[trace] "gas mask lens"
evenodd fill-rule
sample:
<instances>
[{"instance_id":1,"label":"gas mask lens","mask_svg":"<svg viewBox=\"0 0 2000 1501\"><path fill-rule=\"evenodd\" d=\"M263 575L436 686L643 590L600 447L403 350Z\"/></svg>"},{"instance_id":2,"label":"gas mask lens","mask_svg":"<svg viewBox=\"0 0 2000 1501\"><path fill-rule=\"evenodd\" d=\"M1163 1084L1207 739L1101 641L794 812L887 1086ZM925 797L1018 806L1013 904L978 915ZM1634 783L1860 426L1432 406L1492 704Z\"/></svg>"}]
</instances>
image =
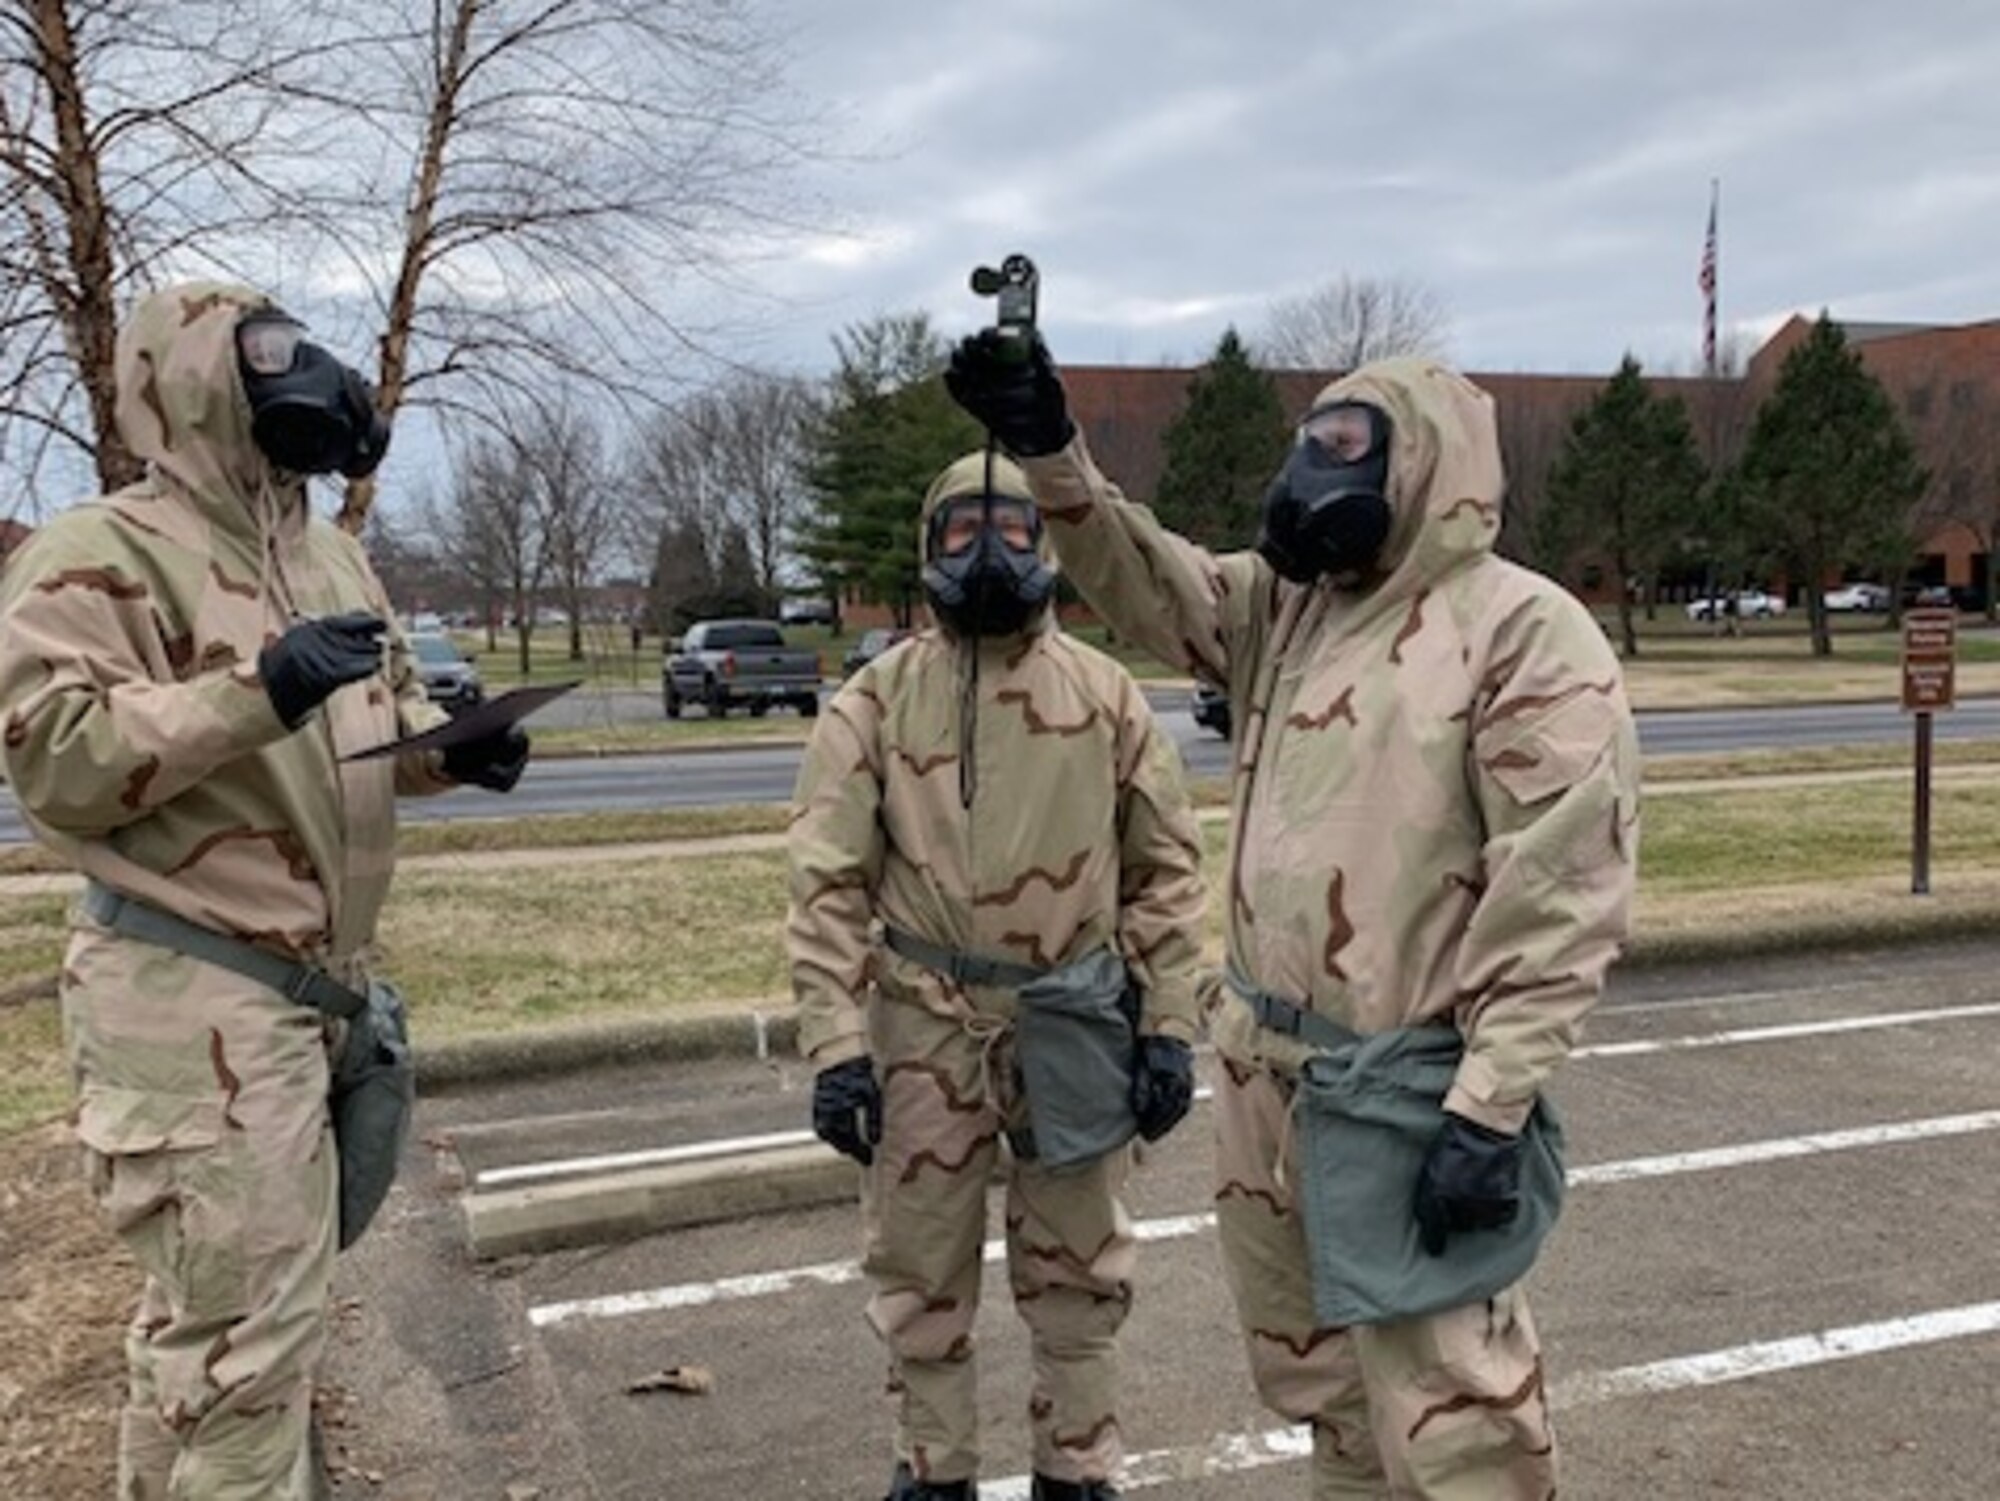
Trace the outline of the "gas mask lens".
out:
<instances>
[{"instance_id":1,"label":"gas mask lens","mask_svg":"<svg viewBox=\"0 0 2000 1501\"><path fill-rule=\"evenodd\" d=\"M1375 409L1356 403L1342 403L1320 409L1308 414L1298 426L1298 439L1302 443L1310 439L1338 462L1355 463L1370 455L1382 440Z\"/></svg>"},{"instance_id":2,"label":"gas mask lens","mask_svg":"<svg viewBox=\"0 0 2000 1501\"><path fill-rule=\"evenodd\" d=\"M1007 547L1016 551L1029 551L1036 542L1035 520L1029 506L1017 499L994 497L989 504L985 497L971 496L952 501L942 510L936 524L934 554L943 557L959 556L972 547L989 521L994 532Z\"/></svg>"},{"instance_id":3,"label":"gas mask lens","mask_svg":"<svg viewBox=\"0 0 2000 1501\"><path fill-rule=\"evenodd\" d=\"M240 323L237 332L238 349L245 369L256 376L272 377L286 374L292 367L298 346L307 335L303 324L282 315L254 315Z\"/></svg>"}]
</instances>

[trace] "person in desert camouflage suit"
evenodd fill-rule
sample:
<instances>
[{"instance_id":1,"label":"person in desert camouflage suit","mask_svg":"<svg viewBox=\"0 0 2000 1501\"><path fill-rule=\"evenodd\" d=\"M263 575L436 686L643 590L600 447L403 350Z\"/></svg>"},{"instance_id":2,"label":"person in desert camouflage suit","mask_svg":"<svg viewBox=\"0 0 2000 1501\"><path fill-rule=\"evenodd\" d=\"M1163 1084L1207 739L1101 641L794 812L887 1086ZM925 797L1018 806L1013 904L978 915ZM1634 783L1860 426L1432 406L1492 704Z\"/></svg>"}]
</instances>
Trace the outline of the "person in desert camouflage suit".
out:
<instances>
[{"instance_id":1,"label":"person in desert camouflage suit","mask_svg":"<svg viewBox=\"0 0 2000 1501\"><path fill-rule=\"evenodd\" d=\"M117 346L116 422L147 477L45 525L0 572L0 704L7 780L39 838L103 888L360 986L393 866L394 796L472 781L502 789L518 776L527 746L518 730L466 748L342 764L339 757L435 723L360 544L308 510L304 472L372 469L388 437L363 383L250 288L197 283L150 294L136 306ZM130 1384L119 1441L119 1495L127 1501L266 1501L312 1494L307 1440L312 1371L322 1344L337 1235L337 1166L326 1101L336 1024L228 969L110 931L79 910L60 975L66 1041L79 1092L76 1120L98 1201L146 1276L127 1344Z\"/></svg>"},{"instance_id":2,"label":"person in desert camouflage suit","mask_svg":"<svg viewBox=\"0 0 2000 1501\"><path fill-rule=\"evenodd\" d=\"M1265 502L1258 549L1217 557L1162 527L1148 509L1125 500L1094 466L1045 349L1009 364L978 334L959 346L948 381L959 401L1021 458L1069 576L1106 621L1176 667L1226 686L1237 717L1226 935L1234 984L1213 993L1209 1028L1225 1067L1217 1085L1218 1227L1258 1392L1281 1415L1312 1424L1314 1496L1548 1501L1558 1474L1539 1344L1520 1286L1427 1316L1323 1327L1295 1187L1291 1107L1312 1044L1259 1021L1282 1015L1297 1030L1366 1035L1449 1024L1463 1044L1413 1185L1379 1203L1420 1264L1516 1220L1522 1131L1627 934L1637 847L1637 744L1618 666L1590 614L1557 584L1492 555L1504 485L1490 397L1431 361L1403 359L1370 364L1320 391Z\"/></svg>"},{"instance_id":3,"label":"person in desert camouflage suit","mask_svg":"<svg viewBox=\"0 0 2000 1501\"><path fill-rule=\"evenodd\" d=\"M952 978L885 945L872 924L951 951L1046 971L1107 948L1122 958L1141 994L1132 1099L1139 1134L1156 1140L1184 1114L1191 1098L1195 963L1204 908L1198 836L1180 781L1177 752L1122 667L1058 631L1051 612L1052 569L1024 477L1007 459L972 454L940 474L922 503L926 592L941 623L868 663L828 704L800 774L792 832L789 942L803 1056L816 1068L816 1129L864 1164L865 1268L875 1287L867 1316L889 1348L899 1410L893 1499L972 1497L979 1458L973 1341L989 1183L1003 1132L1018 1143L1026 1109L1016 1057L1015 990ZM1122 1147L1066 1171L1016 1153L1008 1166L1005 1222L1010 1284L1032 1341L1033 1494L1040 1501L1104 1501L1121 1459L1116 1339L1129 1307L1136 1246L1120 1196L1130 1152Z\"/></svg>"}]
</instances>

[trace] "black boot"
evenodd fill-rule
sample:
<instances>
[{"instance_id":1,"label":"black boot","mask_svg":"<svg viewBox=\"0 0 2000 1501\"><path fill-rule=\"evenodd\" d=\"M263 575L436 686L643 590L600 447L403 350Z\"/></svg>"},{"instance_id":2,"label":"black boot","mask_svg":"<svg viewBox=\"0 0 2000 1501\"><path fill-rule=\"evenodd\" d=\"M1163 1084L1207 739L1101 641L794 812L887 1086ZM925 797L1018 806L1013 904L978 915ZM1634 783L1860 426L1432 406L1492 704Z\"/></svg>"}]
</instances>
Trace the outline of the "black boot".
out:
<instances>
[{"instance_id":1,"label":"black boot","mask_svg":"<svg viewBox=\"0 0 2000 1501\"><path fill-rule=\"evenodd\" d=\"M1120 1492L1107 1480L1075 1482L1057 1480L1036 1474L1032 1480L1031 1501L1120 1501Z\"/></svg>"},{"instance_id":2,"label":"black boot","mask_svg":"<svg viewBox=\"0 0 2000 1501\"><path fill-rule=\"evenodd\" d=\"M908 1464L899 1461L892 1476L892 1487L885 1501L977 1501L977 1486L971 1480L943 1481L920 1481L915 1478Z\"/></svg>"}]
</instances>

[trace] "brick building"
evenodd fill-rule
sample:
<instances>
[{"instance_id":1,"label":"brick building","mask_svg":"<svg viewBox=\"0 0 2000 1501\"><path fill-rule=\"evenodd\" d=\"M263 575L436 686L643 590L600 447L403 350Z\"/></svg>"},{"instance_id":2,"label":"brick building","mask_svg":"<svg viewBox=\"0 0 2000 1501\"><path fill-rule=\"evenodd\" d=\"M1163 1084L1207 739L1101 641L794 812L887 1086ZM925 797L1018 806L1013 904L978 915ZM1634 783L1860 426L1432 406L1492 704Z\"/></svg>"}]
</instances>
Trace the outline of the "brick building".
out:
<instances>
[{"instance_id":1,"label":"brick building","mask_svg":"<svg viewBox=\"0 0 2000 1501\"><path fill-rule=\"evenodd\" d=\"M1848 322L1842 328L1907 424L1932 483L1914 518L1920 542L1909 580L1951 585L1967 604L1984 604L1985 567L2000 524L2000 320L1960 326ZM1151 501L1164 467L1163 433L1184 408L1192 369L1159 366L1064 365L1062 372L1071 410L1102 469L1133 499ZM1508 526L1516 526L1540 494L1574 415L1596 395L1608 377L1469 371L1469 377L1494 396L1510 492ZM1741 378L1651 377L1654 389L1683 397L1698 446L1707 460L1739 453L1758 402L1774 385L1785 355L1806 336L1812 320L1795 316L1779 328L1750 358ZM1287 417L1300 416L1331 373L1287 371L1274 374ZM850 600L842 611L850 627L884 623L887 610ZM1695 588L1692 579L1680 581L1681 592Z\"/></svg>"},{"instance_id":2,"label":"brick building","mask_svg":"<svg viewBox=\"0 0 2000 1501\"><path fill-rule=\"evenodd\" d=\"M2000 523L2000 321L1961 326L1849 323L1843 329L1906 422L1932 484L1915 517L1921 542L1909 577L1976 593L1982 590L1986 557ZM1164 466L1163 432L1183 408L1192 371L1176 367L1073 366L1062 369L1071 407L1101 466L1134 499L1151 500ZM1606 377L1468 372L1495 400L1510 489L1510 525L1539 497L1573 416L1601 390ZM1758 402L1774 385L1785 355L1806 336L1811 320L1794 316L1753 354L1741 378L1654 377L1654 389L1683 397L1697 443L1707 459L1739 452ZM1331 373L1279 372L1275 379L1287 416L1300 416Z\"/></svg>"}]
</instances>

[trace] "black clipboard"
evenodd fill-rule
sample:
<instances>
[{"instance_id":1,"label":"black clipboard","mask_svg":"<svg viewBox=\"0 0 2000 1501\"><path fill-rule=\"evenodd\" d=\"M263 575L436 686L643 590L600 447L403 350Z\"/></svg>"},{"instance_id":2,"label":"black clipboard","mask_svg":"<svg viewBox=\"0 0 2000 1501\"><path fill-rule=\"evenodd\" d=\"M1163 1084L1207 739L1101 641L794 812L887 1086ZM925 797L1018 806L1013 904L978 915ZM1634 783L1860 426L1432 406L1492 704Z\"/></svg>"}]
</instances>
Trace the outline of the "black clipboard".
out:
<instances>
[{"instance_id":1,"label":"black clipboard","mask_svg":"<svg viewBox=\"0 0 2000 1501\"><path fill-rule=\"evenodd\" d=\"M519 687L490 698L429 730L396 739L344 756L343 763L430 750L440 750L486 738L503 730L580 685L580 679L560 683Z\"/></svg>"}]
</instances>

